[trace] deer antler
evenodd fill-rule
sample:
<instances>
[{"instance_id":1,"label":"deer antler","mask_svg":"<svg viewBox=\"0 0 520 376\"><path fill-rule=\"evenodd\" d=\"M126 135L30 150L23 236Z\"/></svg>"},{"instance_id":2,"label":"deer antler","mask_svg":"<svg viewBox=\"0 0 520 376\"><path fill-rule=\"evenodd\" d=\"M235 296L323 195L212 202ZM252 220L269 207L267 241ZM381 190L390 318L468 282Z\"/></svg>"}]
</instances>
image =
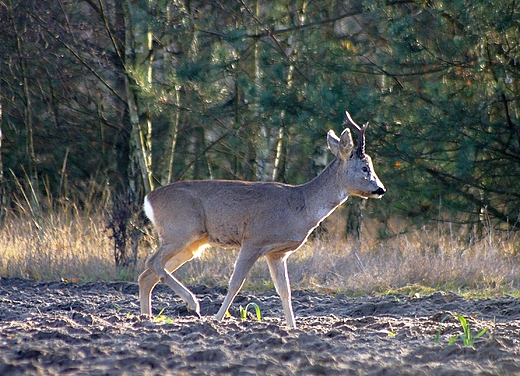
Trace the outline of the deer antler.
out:
<instances>
[{"instance_id":1,"label":"deer antler","mask_svg":"<svg viewBox=\"0 0 520 376\"><path fill-rule=\"evenodd\" d=\"M345 111L346 117L346 119L342 126L349 126L353 128L357 134L358 136L358 146L356 152L359 158L364 158L365 156L365 132L367 128L369 123L368 122L366 123L361 127L353 121L348 111Z\"/></svg>"}]
</instances>

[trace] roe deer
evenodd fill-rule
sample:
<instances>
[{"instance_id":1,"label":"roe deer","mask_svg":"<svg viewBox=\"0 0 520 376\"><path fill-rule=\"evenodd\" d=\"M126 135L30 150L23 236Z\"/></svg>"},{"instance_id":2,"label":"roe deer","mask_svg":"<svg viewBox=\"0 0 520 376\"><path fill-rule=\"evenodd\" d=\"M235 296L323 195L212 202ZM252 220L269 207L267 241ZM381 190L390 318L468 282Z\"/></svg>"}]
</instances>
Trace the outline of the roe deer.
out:
<instances>
[{"instance_id":1,"label":"roe deer","mask_svg":"<svg viewBox=\"0 0 520 376\"><path fill-rule=\"evenodd\" d=\"M304 243L311 232L330 214L351 195L367 198L381 198L386 191L373 169L371 158L364 153L365 133L368 123L361 127L354 123L347 111L345 125L351 126L358 135L358 146L355 151L350 129L345 129L339 139L332 130L327 134L328 147L336 157L318 176L306 184L295 186L273 182L247 182L214 180L177 182L157 189L148 194L144 203L144 210L158 232L161 244L157 250L146 262L146 269L139 277L139 297L142 314L151 315L151 294L154 287L159 281L166 284L182 298L188 309L200 315L200 307L197 299L172 273L186 262L198 256L206 246L213 245L228 247L241 247L229 284L229 290L215 319L222 320L243 284L249 271L258 258L265 256L276 289L280 297L287 325L291 328L296 327L291 300L291 294L287 269L287 257Z\"/></svg>"}]
</instances>

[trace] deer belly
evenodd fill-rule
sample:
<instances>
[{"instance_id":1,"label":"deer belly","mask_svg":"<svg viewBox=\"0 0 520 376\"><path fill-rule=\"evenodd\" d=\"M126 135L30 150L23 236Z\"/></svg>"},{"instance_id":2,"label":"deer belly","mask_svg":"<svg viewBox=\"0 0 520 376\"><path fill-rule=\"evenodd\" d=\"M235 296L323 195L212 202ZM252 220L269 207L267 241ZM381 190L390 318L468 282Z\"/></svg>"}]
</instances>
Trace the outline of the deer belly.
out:
<instances>
[{"instance_id":1,"label":"deer belly","mask_svg":"<svg viewBox=\"0 0 520 376\"><path fill-rule=\"evenodd\" d=\"M210 244L225 247L233 248L241 246L243 238L243 232L238 226L225 223L220 224L212 226L206 226L207 234Z\"/></svg>"},{"instance_id":2,"label":"deer belly","mask_svg":"<svg viewBox=\"0 0 520 376\"><path fill-rule=\"evenodd\" d=\"M221 238L213 236L209 236L209 241L211 245L218 246L225 248L236 248L241 246L241 242L239 240L231 238Z\"/></svg>"}]
</instances>

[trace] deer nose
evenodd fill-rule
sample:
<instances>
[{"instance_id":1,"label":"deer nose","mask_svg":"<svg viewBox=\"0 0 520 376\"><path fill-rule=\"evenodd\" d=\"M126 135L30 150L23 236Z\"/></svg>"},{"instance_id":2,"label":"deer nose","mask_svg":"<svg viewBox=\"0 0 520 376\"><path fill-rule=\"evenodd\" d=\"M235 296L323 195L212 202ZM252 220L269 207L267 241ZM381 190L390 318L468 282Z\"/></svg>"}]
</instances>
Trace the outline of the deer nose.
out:
<instances>
[{"instance_id":1,"label":"deer nose","mask_svg":"<svg viewBox=\"0 0 520 376\"><path fill-rule=\"evenodd\" d=\"M379 195L381 196L385 194L386 192L385 188L381 187L380 187L375 191L374 190L373 194Z\"/></svg>"}]
</instances>

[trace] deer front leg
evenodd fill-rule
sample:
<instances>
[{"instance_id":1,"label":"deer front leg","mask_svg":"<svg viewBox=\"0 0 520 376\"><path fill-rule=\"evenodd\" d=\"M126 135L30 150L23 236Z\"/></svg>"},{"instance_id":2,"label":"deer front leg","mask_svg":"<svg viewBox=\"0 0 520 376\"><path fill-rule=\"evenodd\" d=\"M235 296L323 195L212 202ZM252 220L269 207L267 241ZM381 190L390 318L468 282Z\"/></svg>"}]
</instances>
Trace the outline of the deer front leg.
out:
<instances>
[{"instance_id":1,"label":"deer front leg","mask_svg":"<svg viewBox=\"0 0 520 376\"><path fill-rule=\"evenodd\" d=\"M246 277L253 265L259 257L261 253L261 248L255 248L243 246L235 263L234 270L230 280L228 291L223 303L216 316L217 320L221 321L225 315L234 299L243 285Z\"/></svg>"},{"instance_id":2,"label":"deer front leg","mask_svg":"<svg viewBox=\"0 0 520 376\"><path fill-rule=\"evenodd\" d=\"M281 299L283 309L286 322L288 327L295 329L296 325L291 300L291 292L287 268L287 255L282 255L277 254L273 255L267 255L266 258L269 268L271 276L275 285L275 287Z\"/></svg>"}]
</instances>

